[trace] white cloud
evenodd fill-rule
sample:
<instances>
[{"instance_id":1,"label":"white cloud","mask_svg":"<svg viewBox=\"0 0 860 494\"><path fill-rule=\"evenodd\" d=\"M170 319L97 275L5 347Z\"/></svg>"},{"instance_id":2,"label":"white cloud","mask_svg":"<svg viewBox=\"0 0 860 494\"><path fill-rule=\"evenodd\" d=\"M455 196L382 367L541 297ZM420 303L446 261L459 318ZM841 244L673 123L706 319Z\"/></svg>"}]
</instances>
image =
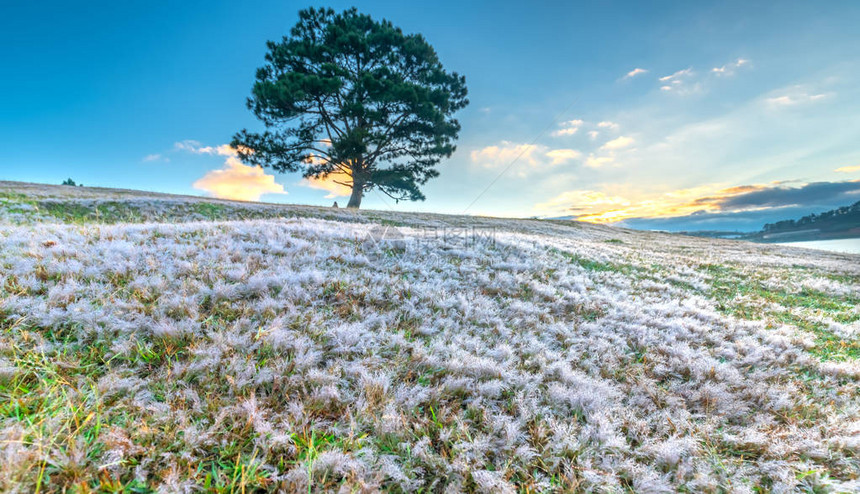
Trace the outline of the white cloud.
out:
<instances>
[{"instance_id":1,"label":"white cloud","mask_svg":"<svg viewBox=\"0 0 860 494\"><path fill-rule=\"evenodd\" d=\"M156 153L154 154L150 154L144 157L141 161L144 162L154 162L159 161L170 162L169 158L167 158L161 155L161 154Z\"/></svg>"},{"instance_id":2,"label":"white cloud","mask_svg":"<svg viewBox=\"0 0 860 494\"><path fill-rule=\"evenodd\" d=\"M620 126L616 123L608 121L601 121L596 125L600 128L608 129L613 130L617 130Z\"/></svg>"},{"instance_id":3,"label":"white cloud","mask_svg":"<svg viewBox=\"0 0 860 494\"><path fill-rule=\"evenodd\" d=\"M631 145L635 142L633 138L624 136L621 136L617 138L609 141L604 144L600 149L607 150L614 150L621 149L627 147Z\"/></svg>"},{"instance_id":4,"label":"white cloud","mask_svg":"<svg viewBox=\"0 0 860 494\"><path fill-rule=\"evenodd\" d=\"M682 78L692 76L693 74L692 68L688 68L686 69L680 70L670 75L664 76L659 78L659 81L663 82L667 82L681 79Z\"/></svg>"},{"instance_id":5,"label":"white cloud","mask_svg":"<svg viewBox=\"0 0 860 494\"><path fill-rule=\"evenodd\" d=\"M540 157L541 151L538 146L527 144L517 144L506 141L502 141L500 145L494 145L485 147L479 150L472 151L471 156L472 161L487 168L494 168L508 164L516 159L521 160L533 166L537 166L540 162Z\"/></svg>"},{"instance_id":6,"label":"white cloud","mask_svg":"<svg viewBox=\"0 0 860 494\"><path fill-rule=\"evenodd\" d=\"M599 168L613 163L614 158L610 156L602 156L598 157L593 154L590 154L585 161L585 166L592 168Z\"/></svg>"},{"instance_id":7,"label":"white cloud","mask_svg":"<svg viewBox=\"0 0 860 494\"><path fill-rule=\"evenodd\" d=\"M687 68L666 76L660 77L659 80L662 84L660 88L663 91L676 91L682 93L686 93L700 89L698 83L691 88L687 88L688 83L694 74L692 68Z\"/></svg>"},{"instance_id":8,"label":"white cloud","mask_svg":"<svg viewBox=\"0 0 860 494\"><path fill-rule=\"evenodd\" d=\"M550 165L555 165L562 164L569 161L581 158L582 153L576 150L570 149L556 149L547 152L545 155L551 159Z\"/></svg>"},{"instance_id":9,"label":"white cloud","mask_svg":"<svg viewBox=\"0 0 860 494\"><path fill-rule=\"evenodd\" d=\"M781 96L777 97L768 98L766 101L771 104L777 106L785 106L795 104L796 100L791 97L787 96Z\"/></svg>"},{"instance_id":10,"label":"white cloud","mask_svg":"<svg viewBox=\"0 0 860 494\"><path fill-rule=\"evenodd\" d=\"M785 107L811 103L819 101L828 98L834 94L832 93L825 93L811 94L800 92L796 93L788 94L767 98L765 101L770 105L776 107Z\"/></svg>"},{"instance_id":11,"label":"white cloud","mask_svg":"<svg viewBox=\"0 0 860 494\"><path fill-rule=\"evenodd\" d=\"M689 114L674 115L679 109L671 107L655 112L655 106L645 105L635 110L625 109L623 134L636 138L635 145L615 151L615 164L601 168L598 179L607 183L635 183L643 191L660 189L668 184L680 188L708 182L724 181L757 183L764 177L775 180L791 176L800 176L823 181L837 166L860 165L848 151L836 152L835 143L840 143L839 149L851 150L851 139L856 140L858 122L850 116L856 114L857 100L847 96L856 92L856 75L838 73L844 78L830 83L826 78L833 77L833 69L823 74L810 74L808 81L800 81L751 96L729 109L701 116L692 105L685 107ZM832 93L831 99L819 98L805 105L783 106L766 100L786 96L793 102L801 95L815 95ZM588 188L595 184L580 181L568 188ZM786 120L785 112L800 111L791 120ZM601 130L599 145L610 138ZM600 156L608 153L595 150L595 155ZM633 192L622 194L612 194L633 197ZM667 111L673 112L673 119L667 118ZM821 163L839 163L823 167ZM613 120L619 117L605 115ZM833 104L838 100L841 108Z\"/></svg>"},{"instance_id":12,"label":"white cloud","mask_svg":"<svg viewBox=\"0 0 860 494\"><path fill-rule=\"evenodd\" d=\"M598 131L590 131L586 134L588 134L589 139L593 141L594 140L598 137L599 133Z\"/></svg>"},{"instance_id":13,"label":"white cloud","mask_svg":"<svg viewBox=\"0 0 860 494\"><path fill-rule=\"evenodd\" d=\"M174 143L174 149L189 152L196 154L203 154L227 156L234 156L237 154L236 150L229 145L225 144L217 146L203 146L200 142L193 140L186 140Z\"/></svg>"},{"instance_id":14,"label":"white cloud","mask_svg":"<svg viewBox=\"0 0 860 494\"><path fill-rule=\"evenodd\" d=\"M647 100L620 113L598 113L598 118L590 117L580 131L584 144L574 146L585 154L571 175L562 177L562 168L554 170L551 181L544 183L542 193L533 195L533 204L546 201L559 193L575 189L589 189L627 198L635 202L651 200L672 189L683 189L705 184L759 183L799 176L812 181L830 180L834 177L860 178L860 162L851 154L860 126L860 121L854 117L859 107L856 66L835 66L780 86L767 85L750 94L743 93L732 105L711 107L711 101L692 99L685 106L663 105L663 100L677 93L660 93L654 71L646 77L655 81ZM693 70L716 89L737 81L710 74L711 65L700 69L694 65ZM635 138L635 144L616 150L600 150L601 144L623 135ZM801 99L800 95L813 96L826 95L797 106L781 106L777 103L768 103L766 99L784 96L792 103ZM613 133L596 125L601 120L622 123L623 130ZM749 67L758 68L756 61L743 66L734 77L744 77ZM625 189L613 188L614 184L627 184ZM593 142L588 142L589 132L595 132ZM693 86L698 76L684 84Z\"/></svg>"},{"instance_id":15,"label":"white cloud","mask_svg":"<svg viewBox=\"0 0 860 494\"><path fill-rule=\"evenodd\" d=\"M648 72L648 70L647 69L639 68L634 68L634 69L627 73L624 77L624 79L629 79Z\"/></svg>"},{"instance_id":16,"label":"white cloud","mask_svg":"<svg viewBox=\"0 0 860 494\"><path fill-rule=\"evenodd\" d=\"M585 158L584 163L585 166L596 169L605 167L609 165L616 165L616 151L622 150L632 145L635 141L632 137L620 136L605 143L599 148L602 153L591 153ZM601 122L609 125L601 125L605 128L609 128L613 125L618 125L610 122ZM600 134L596 131L592 131L594 139Z\"/></svg>"},{"instance_id":17,"label":"white cloud","mask_svg":"<svg viewBox=\"0 0 860 494\"><path fill-rule=\"evenodd\" d=\"M660 90L664 92L673 92L679 94L688 94L703 91L704 81L693 71L692 66L665 76L659 77L660 86ZM709 73L719 76L731 76L741 67L750 65L750 60L742 58L737 58L736 60L719 67L713 67Z\"/></svg>"},{"instance_id":18,"label":"white cloud","mask_svg":"<svg viewBox=\"0 0 860 494\"><path fill-rule=\"evenodd\" d=\"M488 146L471 152L471 162L483 167L492 169L508 165L516 160L523 162L534 168L541 166L552 166L562 164L572 160L579 159L582 155L579 151L572 149L551 149L546 146L530 144L519 144L506 141L502 141L499 145Z\"/></svg>"},{"instance_id":19,"label":"white cloud","mask_svg":"<svg viewBox=\"0 0 860 494\"><path fill-rule=\"evenodd\" d=\"M575 134L583 124L583 120L579 119L567 121L560 124L561 129L553 132L552 135L556 137L563 136L567 136Z\"/></svg>"},{"instance_id":20,"label":"white cloud","mask_svg":"<svg viewBox=\"0 0 860 494\"><path fill-rule=\"evenodd\" d=\"M714 67L711 72L719 76L729 76L734 74L736 70L741 67L750 63L748 59L739 58L732 62L731 62L720 67Z\"/></svg>"},{"instance_id":21,"label":"white cloud","mask_svg":"<svg viewBox=\"0 0 860 494\"><path fill-rule=\"evenodd\" d=\"M838 168L833 171L837 172L842 173L847 173L860 172L860 165L855 165L857 166L847 166Z\"/></svg>"},{"instance_id":22,"label":"white cloud","mask_svg":"<svg viewBox=\"0 0 860 494\"><path fill-rule=\"evenodd\" d=\"M553 137L567 136L575 134L580 129L576 127L570 127L568 128L560 129L552 133Z\"/></svg>"},{"instance_id":23,"label":"white cloud","mask_svg":"<svg viewBox=\"0 0 860 494\"><path fill-rule=\"evenodd\" d=\"M174 143L174 149L182 151L196 152L202 145L199 141L191 140L186 140Z\"/></svg>"}]
</instances>

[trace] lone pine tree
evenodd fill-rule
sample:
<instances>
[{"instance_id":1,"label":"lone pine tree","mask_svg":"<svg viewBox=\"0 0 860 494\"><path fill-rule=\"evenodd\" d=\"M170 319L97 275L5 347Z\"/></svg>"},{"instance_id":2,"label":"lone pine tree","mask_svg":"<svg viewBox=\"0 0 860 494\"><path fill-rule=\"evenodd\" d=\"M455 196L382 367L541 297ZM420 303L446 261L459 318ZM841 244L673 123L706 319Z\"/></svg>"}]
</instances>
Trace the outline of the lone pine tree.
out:
<instances>
[{"instance_id":1,"label":"lone pine tree","mask_svg":"<svg viewBox=\"0 0 860 494\"><path fill-rule=\"evenodd\" d=\"M266 125L263 132L241 131L234 136L232 144L244 162L285 172L301 171L306 178L325 179L352 188L347 207L358 208L365 193L374 188L396 200L424 200L419 187L440 174L434 166L453 153L460 126L453 114L467 105L465 77L444 69L433 47L419 34L406 35L387 20L377 21L353 8L340 13L327 9L310 8L299 12L299 21L280 42L267 42L266 63L258 71L247 106Z\"/></svg>"}]
</instances>

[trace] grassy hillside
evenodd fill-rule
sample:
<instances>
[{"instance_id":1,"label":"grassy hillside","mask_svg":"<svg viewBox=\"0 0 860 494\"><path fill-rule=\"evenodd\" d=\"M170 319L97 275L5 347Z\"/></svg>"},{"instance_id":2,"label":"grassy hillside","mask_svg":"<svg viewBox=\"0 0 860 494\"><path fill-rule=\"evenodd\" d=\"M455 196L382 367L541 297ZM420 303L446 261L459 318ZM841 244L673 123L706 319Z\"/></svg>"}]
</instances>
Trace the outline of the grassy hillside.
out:
<instances>
[{"instance_id":1,"label":"grassy hillside","mask_svg":"<svg viewBox=\"0 0 860 494\"><path fill-rule=\"evenodd\" d=\"M6 183L0 183L0 491L203 491L587 492L853 492L860 488L860 257L748 243L641 232L560 221L514 220L241 203L126 191Z\"/></svg>"}]
</instances>

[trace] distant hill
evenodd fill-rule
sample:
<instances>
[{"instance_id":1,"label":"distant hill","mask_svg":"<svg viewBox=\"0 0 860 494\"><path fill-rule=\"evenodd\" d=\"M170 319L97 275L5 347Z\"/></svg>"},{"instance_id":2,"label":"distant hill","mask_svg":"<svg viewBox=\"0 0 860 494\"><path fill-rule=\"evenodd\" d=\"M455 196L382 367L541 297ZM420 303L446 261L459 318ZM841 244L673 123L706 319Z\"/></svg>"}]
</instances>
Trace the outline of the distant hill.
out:
<instances>
[{"instance_id":1,"label":"distant hill","mask_svg":"<svg viewBox=\"0 0 860 494\"><path fill-rule=\"evenodd\" d=\"M817 240L848 238L860 238L860 200L852 205L843 207L817 214L812 214L796 220L787 220L766 224L760 232L747 235L743 238L756 241L771 242Z\"/></svg>"}]
</instances>

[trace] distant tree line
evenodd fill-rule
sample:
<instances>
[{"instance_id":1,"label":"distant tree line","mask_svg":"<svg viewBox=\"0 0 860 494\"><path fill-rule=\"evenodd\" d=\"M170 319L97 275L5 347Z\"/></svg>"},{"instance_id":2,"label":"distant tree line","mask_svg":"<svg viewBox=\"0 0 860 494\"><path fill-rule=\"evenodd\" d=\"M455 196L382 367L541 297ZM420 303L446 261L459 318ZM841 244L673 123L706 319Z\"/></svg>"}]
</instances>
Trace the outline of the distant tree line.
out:
<instances>
[{"instance_id":1,"label":"distant tree line","mask_svg":"<svg viewBox=\"0 0 860 494\"><path fill-rule=\"evenodd\" d=\"M850 227L856 227L860 226L860 201L849 206L845 206L818 214L813 214L805 216L797 220L786 220L765 224L762 230L765 233L769 233L821 227L831 228L835 226Z\"/></svg>"}]
</instances>

